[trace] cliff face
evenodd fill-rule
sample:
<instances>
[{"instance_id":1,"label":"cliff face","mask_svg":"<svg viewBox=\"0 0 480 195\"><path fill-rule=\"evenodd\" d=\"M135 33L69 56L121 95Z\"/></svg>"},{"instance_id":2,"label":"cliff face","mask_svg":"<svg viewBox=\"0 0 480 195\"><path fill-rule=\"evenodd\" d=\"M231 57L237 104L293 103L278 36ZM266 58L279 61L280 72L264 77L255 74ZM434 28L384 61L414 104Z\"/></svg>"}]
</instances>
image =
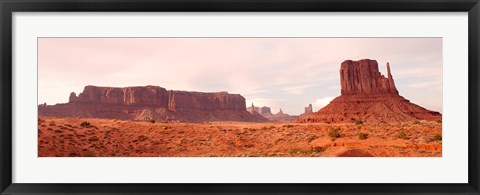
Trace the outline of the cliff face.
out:
<instances>
[{"instance_id":1,"label":"cliff face","mask_svg":"<svg viewBox=\"0 0 480 195\"><path fill-rule=\"evenodd\" d=\"M72 92L69 98L69 103L78 103L99 104L106 105L129 106L160 106L164 107L168 106L170 92L163 88L156 86L136 87L116 88L112 87L108 87L86 86L83 91L77 97L75 93Z\"/></svg>"},{"instance_id":2,"label":"cliff face","mask_svg":"<svg viewBox=\"0 0 480 195\"><path fill-rule=\"evenodd\" d=\"M83 92L78 95L72 92L69 98L69 103L50 106L43 105L39 106L39 115L65 117L88 117L137 120L176 120L190 122L215 121L224 121L228 120L239 121L264 121L264 119L256 117L248 113L245 108L245 98L238 94L228 94L227 92L209 93L167 90L161 87L155 86L118 88L108 87L86 86Z\"/></svg>"},{"instance_id":3,"label":"cliff face","mask_svg":"<svg viewBox=\"0 0 480 195\"><path fill-rule=\"evenodd\" d=\"M225 110L234 110L245 111L245 98L238 94L228 94L227 92L211 93L188 92L180 91L172 91L170 101L168 106L175 110L182 109L190 109L213 110L218 110L216 109Z\"/></svg>"},{"instance_id":4,"label":"cliff face","mask_svg":"<svg viewBox=\"0 0 480 195\"><path fill-rule=\"evenodd\" d=\"M365 59L357 61L348 60L341 63L340 74L341 90L341 94L344 95L362 94L363 95L372 95L387 94L398 95L398 92L395 86L393 78L390 71L390 67L388 63L387 64L388 77L386 78L380 74L378 67L377 61L373 60Z\"/></svg>"},{"instance_id":5,"label":"cliff face","mask_svg":"<svg viewBox=\"0 0 480 195\"><path fill-rule=\"evenodd\" d=\"M240 94L228 94L227 92L209 93L179 91L167 90L164 88L156 86L136 87L117 88L109 87L86 86L83 92L78 95L78 98L73 92L70 96L69 103L84 103L121 106L150 106L165 107L172 111L179 109L190 109L213 110L217 109L240 110L244 110L245 106L245 100Z\"/></svg>"},{"instance_id":6,"label":"cliff face","mask_svg":"<svg viewBox=\"0 0 480 195\"><path fill-rule=\"evenodd\" d=\"M364 59L366 60L355 61L347 60L342 63L340 69L341 95L333 100L328 105L316 112L304 116L298 119L299 122L326 122L349 123L359 119L365 122L401 122L415 120L441 120L442 116L440 113L428 110L413 103L398 94L389 65L387 62L387 78L380 74L376 60Z\"/></svg>"}]
</instances>

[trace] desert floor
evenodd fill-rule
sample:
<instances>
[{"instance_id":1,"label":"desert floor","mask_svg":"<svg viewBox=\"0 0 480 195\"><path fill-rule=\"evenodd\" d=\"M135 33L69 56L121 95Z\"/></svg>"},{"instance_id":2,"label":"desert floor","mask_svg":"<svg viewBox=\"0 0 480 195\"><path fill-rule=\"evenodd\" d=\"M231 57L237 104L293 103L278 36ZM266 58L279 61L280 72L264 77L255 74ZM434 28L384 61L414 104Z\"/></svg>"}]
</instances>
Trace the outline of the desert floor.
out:
<instances>
[{"instance_id":1,"label":"desert floor","mask_svg":"<svg viewBox=\"0 0 480 195\"><path fill-rule=\"evenodd\" d=\"M74 157L79 156L90 157L94 156L107 157L201 157L365 157L373 156L378 157L442 157L442 123L433 121L415 121L393 124L337 124L315 123L256 123L234 122L182 123L160 123L84 118L63 118L42 117L38 118L38 156L43 157Z\"/></svg>"}]
</instances>

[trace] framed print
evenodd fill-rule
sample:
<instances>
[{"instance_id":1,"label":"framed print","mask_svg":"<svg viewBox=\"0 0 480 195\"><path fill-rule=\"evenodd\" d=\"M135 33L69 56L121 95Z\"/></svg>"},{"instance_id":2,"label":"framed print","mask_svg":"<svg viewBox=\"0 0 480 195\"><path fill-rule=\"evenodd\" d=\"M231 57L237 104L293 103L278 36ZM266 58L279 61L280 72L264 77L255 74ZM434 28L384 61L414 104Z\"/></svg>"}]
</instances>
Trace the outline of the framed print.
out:
<instances>
[{"instance_id":1,"label":"framed print","mask_svg":"<svg viewBox=\"0 0 480 195\"><path fill-rule=\"evenodd\" d=\"M478 111L478 53L478 1L362 1L358 2L340 1L232 1L99 1L90 2L2 1L1 104L1 194L147 194L198 194L205 193L250 194L280 193L295 194L423 193L478 194Z\"/></svg>"}]
</instances>

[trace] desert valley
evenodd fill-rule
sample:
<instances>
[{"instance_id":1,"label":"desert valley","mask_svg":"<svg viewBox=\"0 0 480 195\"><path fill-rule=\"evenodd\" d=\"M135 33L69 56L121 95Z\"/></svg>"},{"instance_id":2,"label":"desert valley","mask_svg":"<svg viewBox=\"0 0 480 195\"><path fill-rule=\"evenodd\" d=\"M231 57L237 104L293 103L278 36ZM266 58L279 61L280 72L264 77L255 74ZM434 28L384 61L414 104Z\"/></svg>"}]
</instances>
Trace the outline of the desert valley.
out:
<instances>
[{"instance_id":1,"label":"desert valley","mask_svg":"<svg viewBox=\"0 0 480 195\"><path fill-rule=\"evenodd\" d=\"M44 104L38 105L38 157L442 157L442 113L428 110L411 102L400 95L387 62L387 77L381 74L376 60L363 59L358 61L347 60L341 63L339 71L341 94L320 110L314 111L310 102L305 102L305 113L298 115L290 115L282 112L273 113L268 105L257 107L253 105L246 105L246 99L240 94L231 94L225 91L212 93L169 90L158 86L128 87L123 88L88 86L78 95L72 92L67 103L51 105Z\"/></svg>"}]
</instances>

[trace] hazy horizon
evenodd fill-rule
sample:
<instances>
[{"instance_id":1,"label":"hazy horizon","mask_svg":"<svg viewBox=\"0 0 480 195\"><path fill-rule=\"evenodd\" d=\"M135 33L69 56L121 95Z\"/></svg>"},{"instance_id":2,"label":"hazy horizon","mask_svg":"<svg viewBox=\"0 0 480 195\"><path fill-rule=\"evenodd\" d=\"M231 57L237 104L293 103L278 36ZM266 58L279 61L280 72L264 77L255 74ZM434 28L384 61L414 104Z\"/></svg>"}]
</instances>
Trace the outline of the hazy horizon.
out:
<instances>
[{"instance_id":1,"label":"hazy horizon","mask_svg":"<svg viewBox=\"0 0 480 195\"><path fill-rule=\"evenodd\" d=\"M306 106L311 103L315 112L340 94L340 63L345 60L376 59L382 74L386 75L386 62L390 63L391 71L397 88L400 94L411 102L431 110L442 112L442 38L437 38L38 38L38 103L56 104L68 102L69 94L74 91L77 95L88 85L115 87L142 86L153 85L172 90L208 92L226 91L231 94L241 94L246 100L246 108L253 103L256 107L269 106L274 114L281 109L285 113L296 115L303 113Z\"/></svg>"}]
</instances>

